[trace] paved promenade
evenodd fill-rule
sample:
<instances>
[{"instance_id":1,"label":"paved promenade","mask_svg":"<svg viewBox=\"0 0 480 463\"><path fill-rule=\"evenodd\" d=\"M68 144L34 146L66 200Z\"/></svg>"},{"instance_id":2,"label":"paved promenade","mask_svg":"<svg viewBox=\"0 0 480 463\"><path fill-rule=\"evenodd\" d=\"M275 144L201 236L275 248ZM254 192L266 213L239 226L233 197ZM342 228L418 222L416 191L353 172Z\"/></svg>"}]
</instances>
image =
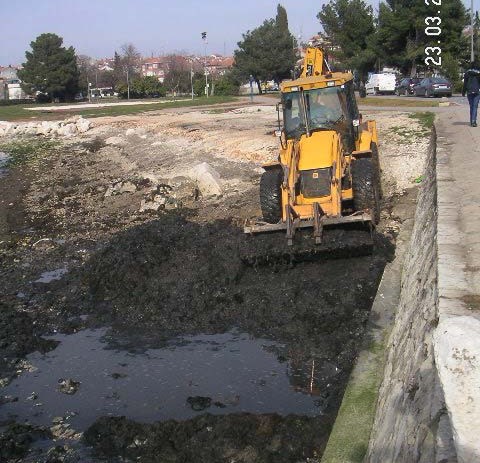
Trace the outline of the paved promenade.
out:
<instances>
[{"instance_id":1,"label":"paved promenade","mask_svg":"<svg viewBox=\"0 0 480 463\"><path fill-rule=\"evenodd\" d=\"M438 306L439 322L434 338L435 358L452 424L459 462L480 462L480 251L480 127L474 128L469 126L468 105L464 104L436 114L437 142L438 232Z\"/></svg>"}]
</instances>

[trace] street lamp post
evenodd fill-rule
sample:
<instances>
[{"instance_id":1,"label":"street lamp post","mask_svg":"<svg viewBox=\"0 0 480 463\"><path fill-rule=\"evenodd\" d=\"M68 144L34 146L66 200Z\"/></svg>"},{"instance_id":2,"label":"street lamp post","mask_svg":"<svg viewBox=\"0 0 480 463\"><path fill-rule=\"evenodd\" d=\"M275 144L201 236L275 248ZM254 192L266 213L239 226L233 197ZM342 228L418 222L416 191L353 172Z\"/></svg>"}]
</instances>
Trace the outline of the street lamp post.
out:
<instances>
[{"instance_id":1,"label":"street lamp post","mask_svg":"<svg viewBox=\"0 0 480 463\"><path fill-rule=\"evenodd\" d=\"M194 100L194 84L193 79L194 75L193 64L193 60L190 60L191 67L190 71L191 89L191 99Z\"/></svg>"},{"instance_id":2,"label":"street lamp post","mask_svg":"<svg viewBox=\"0 0 480 463\"><path fill-rule=\"evenodd\" d=\"M474 5L473 0L471 0L471 62L475 61L474 60L474 9L473 11Z\"/></svg>"},{"instance_id":3,"label":"street lamp post","mask_svg":"<svg viewBox=\"0 0 480 463\"><path fill-rule=\"evenodd\" d=\"M202 38L204 42L204 64L205 84L205 94L207 98L209 96L208 91L208 79L207 60L207 32L202 32Z\"/></svg>"},{"instance_id":4,"label":"street lamp post","mask_svg":"<svg viewBox=\"0 0 480 463\"><path fill-rule=\"evenodd\" d=\"M127 86L127 98L129 101L130 97L130 89L129 72L129 67L128 64L126 68Z\"/></svg>"}]
</instances>

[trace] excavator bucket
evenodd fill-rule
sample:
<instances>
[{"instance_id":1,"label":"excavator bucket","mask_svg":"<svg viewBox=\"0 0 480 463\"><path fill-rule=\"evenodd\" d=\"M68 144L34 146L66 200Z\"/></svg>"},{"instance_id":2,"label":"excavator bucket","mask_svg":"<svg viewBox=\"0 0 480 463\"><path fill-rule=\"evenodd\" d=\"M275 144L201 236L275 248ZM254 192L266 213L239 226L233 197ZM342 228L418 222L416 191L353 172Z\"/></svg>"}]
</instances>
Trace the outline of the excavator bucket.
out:
<instances>
[{"instance_id":1,"label":"excavator bucket","mask_svg":"<svg viewBox=\"0 0 480 463\"><path fill-rule=\"evenodd\" d=\"M247 239L241 253L242 261L249 266L265 266L286 265L307 262L356 257L370 255L374 248L374 240L373 229L365 223L357 222L334 227L329 227L323 230L321 244L316 244L316 240L312 230L307 228L297 229L295 238L292 245L287 245L284 233L262 233Z\"/></svg>"}]
</instances>

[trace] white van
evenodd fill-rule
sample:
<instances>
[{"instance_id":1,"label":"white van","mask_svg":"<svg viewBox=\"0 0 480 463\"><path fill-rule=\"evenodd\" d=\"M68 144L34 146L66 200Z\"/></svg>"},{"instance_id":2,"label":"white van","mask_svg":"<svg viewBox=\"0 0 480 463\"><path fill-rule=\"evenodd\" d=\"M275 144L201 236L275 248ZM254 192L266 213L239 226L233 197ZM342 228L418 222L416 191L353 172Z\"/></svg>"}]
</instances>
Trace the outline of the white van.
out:
<instances>
[{"instance_id":1,"label":"white van","mask_svg":"<svg viewBox=\"0 0 480 463\"><path fill-rule=\"evenodd\" d=\"M394 94L396 86L396 79L394 74L383 73L385 74L372 74L369 79L365 86L366 92L367 95L371 94L375 95L382 94Z\"/></svg>"}]
</instances>

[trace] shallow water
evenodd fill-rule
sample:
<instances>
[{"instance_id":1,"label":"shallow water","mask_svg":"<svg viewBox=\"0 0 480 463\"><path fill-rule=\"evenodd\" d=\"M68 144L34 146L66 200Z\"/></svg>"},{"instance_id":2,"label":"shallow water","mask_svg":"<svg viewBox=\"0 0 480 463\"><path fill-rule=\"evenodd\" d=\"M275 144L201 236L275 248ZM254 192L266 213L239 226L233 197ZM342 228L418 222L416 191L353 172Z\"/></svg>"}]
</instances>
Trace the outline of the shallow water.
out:
<instances>
[{"instance_id":1,"label":"shallow water","mask_svg":"<svg viewBox=\"0 0 480 463\"><path fill-rule=\"evenodd\" d=\"M52 271L48 271L44 272L41 274L39 279L35 280L35 283L43 283L47 284L61 279L68 271L66 268L60 268Z\"/></svg>"},{"instance_id":2,"label":"shallow water","mask_svg":"<svg viewBox=\"0 0 480 463\"><path fill-rule=\"evenodd\" d=\"M10 159L10 157L9 155L5 153L0 151L0 178L6 175L7 171L6 166L8 163Z\"/></svg>"},{"instance_id":3,"label":"shallow water","mask_svg":"<svg viewBox=\"0 0 480 463\"><path fill-rule=\"evenodd\" d=\"M107 330L87 330L71 335L59 335L52 338L61 342L57 348L45 355L34 353L27 357L36 371L23 373L8 386L0 391L1 396L18 397L18 401L0 406L0 422L14 416L18 422L26 421L38 425L51 425L53 418L74 415L69 420L73 428L84 431L99 415L123 415L142 423L170 419L186 420L202 413L223 414L243 412L258 413L298 414L312 416L320 414L321 410L316 404L316 397L306 389L295 386L295 371L287 361L280 362L273 351L284 348L281 344L236 332L217 335L186 336L174 339L165 348L148 350L141 354L111 349L103 338ZM72 379L81 383L76 393L69 395L58 391L60 379ZM335 375L335 368L331 365L326 373ZM199 396L211 399L200 401L190 398Z\"/></svg>"}]
</instances>

